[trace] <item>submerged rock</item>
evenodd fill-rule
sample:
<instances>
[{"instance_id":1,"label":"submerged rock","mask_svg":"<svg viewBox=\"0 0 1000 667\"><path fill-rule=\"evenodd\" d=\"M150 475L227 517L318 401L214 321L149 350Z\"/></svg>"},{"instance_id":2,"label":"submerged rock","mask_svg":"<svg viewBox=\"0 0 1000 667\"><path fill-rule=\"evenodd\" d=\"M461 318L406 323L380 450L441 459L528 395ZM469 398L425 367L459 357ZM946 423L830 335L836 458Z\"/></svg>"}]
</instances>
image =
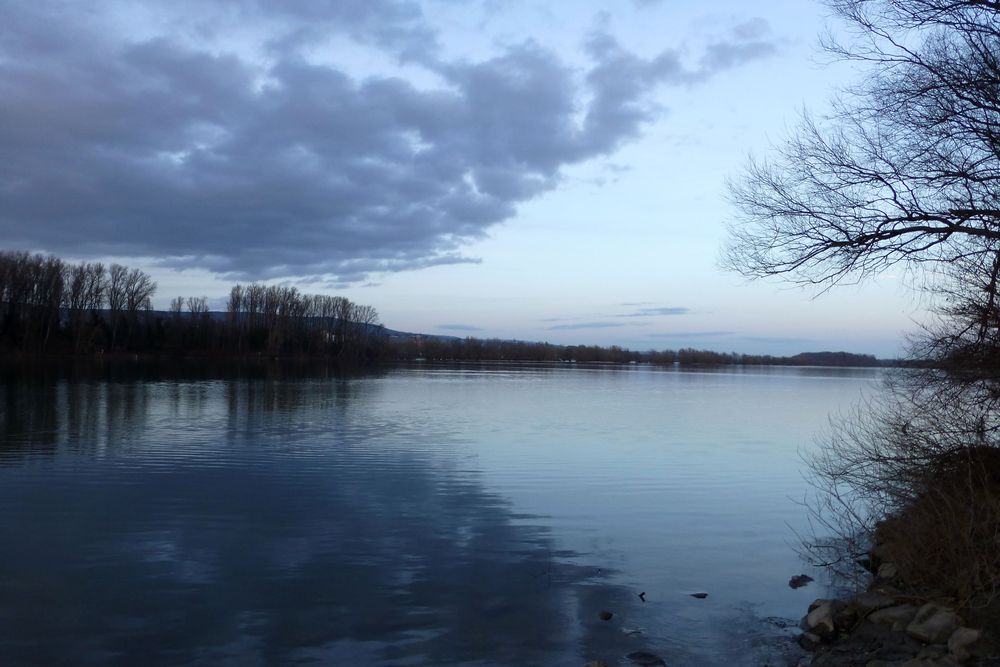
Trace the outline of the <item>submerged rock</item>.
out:
<instances>
[{"instance_id":1,"label":"submerged rock","mask_svg":"<svg viewBox=\"0 0 1000 667\"><path fill-rule=\"evenodd\" d=\"M658 665L666 667L665 661L657 655L646 651L635 651L627 655L626 658L635 664L639 665L642 667L654 667Z\"/></svg>"},{"instance_id":2,"label":"submerged rock","mask_svg":"<svg viewBox=\"0 0 1000 667\"><path fill-rule=\"evenodd\" d=\"M704 592L698 592L690 594L691 597L699 599L704 599L708 597L708 594Z\"/></svg>"},{"instance_id":3,"label":"submerged rock","mask_svg":"<svg viewBox=\"0 0 1000 667\"><path fill-rule=\"evenodd\" d=\"M788 584L790 588L797 589L803 587L807 585L815 579L805 574L799 574L791 577Z\"/></svg>"},{"instance_id":4,"label":"submerged rock","mask_svg":"<svg viewBox=\"0 0 1000 667\"><path fill-rule=\"evenodd\" d=\"M599 619L606 621L610 620L614 615L612 611L603 610L598 613Z\"/></svg>"}]
</instances>

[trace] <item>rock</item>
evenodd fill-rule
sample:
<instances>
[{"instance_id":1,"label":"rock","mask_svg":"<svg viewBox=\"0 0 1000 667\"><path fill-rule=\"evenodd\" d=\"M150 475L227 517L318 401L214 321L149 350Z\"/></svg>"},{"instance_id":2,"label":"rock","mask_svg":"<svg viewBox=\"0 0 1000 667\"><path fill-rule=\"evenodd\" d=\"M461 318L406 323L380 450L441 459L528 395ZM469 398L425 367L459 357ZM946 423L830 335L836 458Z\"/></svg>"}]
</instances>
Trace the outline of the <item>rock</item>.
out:
<instances>
[{"instance_id":1,"label":"rock","mask_svg":"<svg viewBox=\"0 0 1000 667\"><path fill-rule=\"evenodd\" d=\"M897 600L886 595L873 591L866 591L855 596L851 601L851 606L861 614L866 615L872 612L895 605Z\"/></svg>"},{"instance_id":2,"label":"rock","mask_svg":"<svg viewBox=\"0 0 1000 667\"><path fill-rule=\"evenodd\" d=\"M599 619L606 621L611 620L614 614L611 611L603 610L598 613Z\"/></svg>"},{"instance_id":3,"label":"rock","mask_svg":"<svg viewBox=\"0 0 1000 667\"><path fill-rule=\"evenodd\" d=\"M915 657L919 659L931 659L935 660L948 656L948 651L947 646L943 644L933 644L922 647Z\"/></svg>"},{"instance_id":4,"label":"rock","mask_svg":"<svg viewBox=\"0 0 1000 667\"><path fill-rule=\"evenodd\" d=\"M841 605L845 604L841 601L836 599L816 599L810 604L808 608L808 612L811 612L818 607L825 605Z\"/></svg>"},{"instance_id":5,"label":"rock","mask_svg":"<svg viewBox=\"0 0 1000 667\"><path fill-rule=\"evenodd\" d=\"M977 656L981 653L982 645L982 637L983 633L979 630L966 627L959 627L952 634L947 643L948 649L955 658L961 662L965 662Z\"/></svg>"},{"instance_id":6,"label":"rock","mask_svg":"<svg viewBox=\"0 0 1000 667\"><path fill-rule=\"evenodd\" d=\"M852 607L848 605L842 607L834 613L834 621L835 627L838 633L848 631L853 628L858 618L858 612Z\"/></svg>"},{"instance_id":7,"label":"rock","mask_svg":"<svg viewBox=\"0 0 1000 667\"><path fill-rule=\"evenodd\" d=\"M902 604L881 609L871 613L866 619L873 624L883 624L890 625L895 630L904 630L907 625L912 621L917 612L917 608L909 604Z\"/></svg>"},{"instance_id":8,"label":"rock","mask_svg":"<svg viewBox=\"0 0 1000 667\"><path fill-rule=\"evenodd\" d=\"M919 609L913 619L906 627L906 633L915 639L930 644L947 642L951 635L961 624L961 620L953 610L933 603L927 603Z\"/></svg>"},{"instance_id":9,"label":"rock","mask_svg":"<svg viewBox=\"0 0 1000 667\"><path fill-rule=\"evenodd\" d=\"M626 658L632 662L643 667L655 667L656 665L660 665L666 667L665 661L660 657L652 653L644 651L635 651L627 655Z\"/></svg>"},{"instance_id":10,"label":"rock","mask_svg":"<svg viewBox=\"0 0 1000 667\"><path fill-rule=\"evenodd\" d=\"M881 564L878 569L877 574L878 578L883 579L895 579L898 575L898 567L893 563L886 562Z\"/></svg>"},{"instance_id":11,"label":"rock","mask_svg":"<svg viewBox=\"0 0 1000 667\"><path fill-rule=\"evenodd\" d=\"M836 605L831 601L824 601L826 602L815 607L807 614L804 622L805 628L807 631L821 638L828 638L836 634L837 628L835 617L837 610Z\"/></svg>"},{"instance_id":12,"label":"rock","mask_svg":"<svg viewBox=\"0 0 1000 667\"><path fill-rule=\"evenodd\" d=\"M805 574L799 574L791 577L788 584L790 588L797 589L807 585L815 579Z\"/></svg>"},{"instance_id":13,"label":"rock","mask_svg":"<svg viewBox=\"0 0 1000 667\"><path fill-rule=\"evenodd\" d=\"M697 592L691 594L690 593L691 597L699 599L704 599L708 597L708 594L704 592Z\"/></svg>"},{"instance_id":14,"label":"rock","mask_svg":"<svg viewBox=\"0 0 1000 667\"><path fill-rule=\"evenodd\" d=\"M797 641L800 647L808 651L815 651L822 643L822 639L818 636L810 632L805 632L798 636Z\"/></svg>"},{"instance_id":15,"label":"rock","mask_svg":"<svg viewBox=\"0 0 1000 667\"><path fill-rule=\"evenodd\" d=\"M848 633L842 633L834 640L819 647L813 655L812 667L859 667L880 659L886 667L899 667L903 662L911 659L919 653L923 645L901 631L895 633L889 625L861 622Z\"/></svg>"}]
</instances>

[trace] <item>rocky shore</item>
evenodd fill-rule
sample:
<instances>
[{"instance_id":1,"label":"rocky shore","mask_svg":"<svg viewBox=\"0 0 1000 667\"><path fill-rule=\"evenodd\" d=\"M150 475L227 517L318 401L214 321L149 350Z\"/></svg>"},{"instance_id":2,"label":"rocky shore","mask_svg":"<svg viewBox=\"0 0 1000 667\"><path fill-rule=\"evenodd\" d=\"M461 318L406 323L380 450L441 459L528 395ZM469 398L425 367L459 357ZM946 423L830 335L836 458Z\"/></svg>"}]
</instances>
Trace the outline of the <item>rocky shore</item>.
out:
<instances>
[{"instance_id":1,"label":"rocky shore","mask_svg":"<svg viewBox=\"0 0 1000 667\"><path fill-rule=\"evenodd\" d=\"M994 632L988 628L979 627L974 614L963 612L942 602L923 600L904 595L896 585L894 567L890 564L883 564L869 589L848 599L818 599L811 604L800 624L803 632L798 638L799 644L812 654L798 664L813 667L925 667L1000 666L1000 650Z\"/></svg>"}]
</instances>

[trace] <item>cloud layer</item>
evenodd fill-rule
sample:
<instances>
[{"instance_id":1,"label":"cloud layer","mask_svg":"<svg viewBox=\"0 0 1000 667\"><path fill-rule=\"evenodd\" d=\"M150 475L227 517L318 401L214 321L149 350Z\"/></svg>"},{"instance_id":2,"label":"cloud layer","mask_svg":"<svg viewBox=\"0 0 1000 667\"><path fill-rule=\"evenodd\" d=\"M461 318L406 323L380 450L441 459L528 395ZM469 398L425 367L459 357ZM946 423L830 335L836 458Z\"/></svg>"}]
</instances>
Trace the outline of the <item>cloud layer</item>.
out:
<instances>
[{"instance_id":1,"label":"cloud layer","mask_svg":"<svg viewBox=\"0 0 1000 667\"><path fill-rule=\"evenodd\" d=\"M0 1L0 155L0 233L8 244L76 256L148 256L176 268L198 267L239 280L284 277L358 281L373 273L470 261L461 248L515 214L517 205L556 187L562 168L608 154L635 137L657 112L650 95L657 86L688 86L775 50L756 21L738 26L691 58L671 48L647 59L628 52L608 32L589 35L579 64L532 40L510 45L479 61L442 59L439 35L416 3L391 0L279 3L246 0L133 4ZM387 58L419 76L362 74L352 47ZM227 25L250 25L236 40L225 41ZM348 45L342 56L330 45Z\"/></svg>"}]
</instances>

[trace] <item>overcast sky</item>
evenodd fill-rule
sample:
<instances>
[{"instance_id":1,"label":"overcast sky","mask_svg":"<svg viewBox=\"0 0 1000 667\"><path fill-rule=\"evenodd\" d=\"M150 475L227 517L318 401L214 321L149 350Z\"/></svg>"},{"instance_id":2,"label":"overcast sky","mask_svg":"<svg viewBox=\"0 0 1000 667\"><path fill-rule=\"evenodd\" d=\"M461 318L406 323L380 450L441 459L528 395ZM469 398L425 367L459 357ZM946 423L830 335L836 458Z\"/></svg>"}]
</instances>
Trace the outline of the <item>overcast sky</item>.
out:
<instances>
[{"instance_id":1,"label":"overcast sky","mask_svg":"<svg viewBox=\"0 0 1000 667\"><path fill-rule=\"evenodd\" d=\"M825 8L808 0L688 2L673 0L294 0L0 1L0 237L4 248L51 252L68 259L113 259L149 270L160 285L155 305L163 308L172 296L208 295L220 309L234 281L270 280L297 285L302 291L340 294L376 307L387 327L412 331L651 348L698 347L774 354L835 348L893 356L919 313L898 275L882 275L877 282L817 295L778 283L750 283L717 267L726 218L725 180L737 175L749 152L762 155L792 127L803 107L822 113L832 93L855 76L846 66L825 64L816 44L828 21Z\"/></svg>"}]
</instances>

